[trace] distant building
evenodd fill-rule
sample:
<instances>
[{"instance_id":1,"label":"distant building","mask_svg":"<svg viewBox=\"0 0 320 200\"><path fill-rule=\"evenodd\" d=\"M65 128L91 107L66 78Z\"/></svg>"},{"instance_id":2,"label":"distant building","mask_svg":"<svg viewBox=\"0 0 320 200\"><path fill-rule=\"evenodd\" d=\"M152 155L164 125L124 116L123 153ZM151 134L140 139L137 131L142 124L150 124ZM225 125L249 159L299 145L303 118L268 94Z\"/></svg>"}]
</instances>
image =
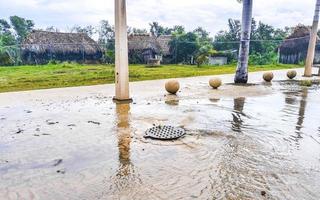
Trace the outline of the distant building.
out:
<instances>
[{"instance_id":1,"label":"distant building","mask_svg":"<svg viewBox=\"0 0 320 200\"><path fill-rule=\"evenodd\" d=\"M128 40L129 58L132 63L149 63L150 60L158 59L162 61L166 62L166 59L171 56L170 48L170 44L169 44L172 38L172 36L168 35L162 35L158 37L150 35L151 34L133 34L128 36Z\"/></svg>"},{"instance_id":2,"label":"distant building","mask_svg":"<svg viewBox=\"0 0 320 200\"><path fill-rule=\"evenodd\" d=\"M306 60L308 48L310 37L310 28L302 25L298 25L295 29L291 35L280 45L279 50L279 59L280 63L287 64L297 64ZM318 64L320 63L320 44L318 40L316 47L315 58L314 62Z\"/></svg>"},{"instance_id":3,"label":"distant building","mask_svg":"<svg viewBox=\"0 0 320 200\"><path fill-rule=\"evenodd\" d=\"M97 43L86 34L82 33L64 33L56 32L38 31L34 31L29 34L22 44L21 51L22 59L23 63L30 64L43 64L47 63L51 60L62 61L71 61L83 63L95 63L100 62L103 56L103 52Z\"/></svg>"},{"instance_id":4,"label":"distant building","mask_svg":"<svg viewBox=\"0 0 320 200\"><path fill-rule=\"evenodd\" d=\"M212 65L226 65L228 62L228 57L224 56L210 56L209 59L209 63L207 64Z\"/></svg>"}]
</instances>

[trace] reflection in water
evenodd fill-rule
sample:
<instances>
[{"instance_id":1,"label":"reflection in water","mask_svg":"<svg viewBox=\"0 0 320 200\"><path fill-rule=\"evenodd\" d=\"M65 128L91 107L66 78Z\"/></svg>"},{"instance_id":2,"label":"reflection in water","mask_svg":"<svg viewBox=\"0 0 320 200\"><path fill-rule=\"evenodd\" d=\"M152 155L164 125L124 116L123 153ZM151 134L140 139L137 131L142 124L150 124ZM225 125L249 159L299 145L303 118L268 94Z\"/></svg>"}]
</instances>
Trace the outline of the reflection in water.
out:
<instances>
[{"instance_id":1,"label":"reflection in water","mask_svg":"<svg viewBox=\"0 0 320 200\"><path fill-rule=\"evenodd\" d=\"M236 132L241 132L241 128L243 123L241 116L244 116L243 111L245 102L245 98L243 97L238 98L234 99L234 109L232 113L233 118L232 125L232 130Z\"/></svg>"},{"instance_id":2,"label":"reflection in water","mask_svg":"<svg viewBox=\"0 0 320 200\"><path fill-rule=\"evenodd\" d=\"M165 103L168 105L172 106L176 106L179 105L179 98L175 95L167 95L165 99Z\"/></svg>"},{"instance_id":3,"label":"reflection in water","mask_svg":"<svg viewBox=\"0 0 320 200\"><path fill-rule=\"evenodd\" d=\"M305 117L305 113L307 101L308 94L308 90L307 88L303 88L301 95L300 105L299 109L298 120L296 127L296 131L298 135L298 138L301 138L301 130L303 126L303 124Z\"/></svg>"},{"instance_id":4,"label":"reflection in water","mask_svg":"<svg viewBox=\"0 0 320 200\"><path fill-rule=\"evenodd\" d=\"M213 103L216 103L220 101L220 99L218 98L210 98L212 99L208 99Z\"/></svg>"},{"instance_id":5,"label":"reflection in water","mask_svg":"<svg viewBox=\"0 0 320 200\"><path fill-rule=\"evenodd\" d=\"M119 161L123 169L118 171L125 171L124 175L128 175L127 170L128 170L126 166L130 165L130 152L131 134L129 118L129 114L130 106L129 104L118 104L116 105L117 123L118 143L119 155Z\"/></svg>"},{"instance_id":6,"label":"reflection in water","mask_svg":"<svg viewBox=\"0 0 320 200\"><path fill-rule=\"evenodd\" d=\"M305 114L307 102L308 92L308 88L302 88L301 93L300 91L301 97L301 99L299 104L298 117L297 122L295 126L295 135L292 135L290 136L291 138L296 144L299 147L300 140L303 138L301 129L303 128L303 124L305 119ZM285 93L286 97L285 96L285 101L287 105L294 105L295 103L296 97L291 95L294 95L290 93ZM296 94L295 92L294 94Z\"/></svg>"},{"instance_id":7,"label":"reflection in water","mask_svg":"<svg viewBox=\"0 0 320 200\"><path fill-rule=\"evenodd\" d=\"M137 178L135 172L134 166L131 161L130 156L131 133L131 128L130 124L131 120L129 110L130 112L130 104L116 104L116 131L118 139L119 162L119 167L116 174L113 178L114 184L115 189L120 192L131 187Z\"/></svg>"}]
</instances>

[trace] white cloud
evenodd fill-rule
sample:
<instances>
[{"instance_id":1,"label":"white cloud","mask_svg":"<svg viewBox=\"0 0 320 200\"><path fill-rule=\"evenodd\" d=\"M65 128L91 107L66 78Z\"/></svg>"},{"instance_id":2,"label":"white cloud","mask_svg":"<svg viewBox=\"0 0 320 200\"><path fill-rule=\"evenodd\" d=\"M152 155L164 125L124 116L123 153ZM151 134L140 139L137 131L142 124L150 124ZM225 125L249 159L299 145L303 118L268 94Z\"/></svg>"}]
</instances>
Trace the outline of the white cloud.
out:
<instances>
[{"instance_id":1,"label":"white cloud","mask_svg":"<svg viewBox=\"0 0 320 200\"><path fill-rule=\"evenodd\" d=\"M172 26L177 24L183 25L189 30L202 26L214 34L218 31L226 28L228 18L240 18L241 12L241 5L235 0L134 0L127 0L128 18L128 25L143 28L147 28L150 21L158 21L162 24ZM38 27L44 28L53 25L63 30L76 24L81 25L97 25L101 19L106 19L113 23L113 19L114 0L16 0L0 0L0 8L1 18L6 18L12 15L17 15L34 20ZM304 1L298 0L254 0L254 17L258 20L271 24L278 27L291 26L295 25L299 23L311 24L315 0L308 0Z\"/></svg>"}]
</instances>

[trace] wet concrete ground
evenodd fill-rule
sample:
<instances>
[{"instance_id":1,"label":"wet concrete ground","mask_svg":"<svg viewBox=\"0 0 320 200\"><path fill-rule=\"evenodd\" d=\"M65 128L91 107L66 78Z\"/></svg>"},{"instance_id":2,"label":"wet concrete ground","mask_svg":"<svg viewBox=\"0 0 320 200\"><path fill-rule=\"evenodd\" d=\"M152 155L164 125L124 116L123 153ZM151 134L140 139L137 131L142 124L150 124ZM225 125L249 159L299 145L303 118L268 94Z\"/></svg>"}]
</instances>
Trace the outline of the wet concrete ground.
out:
<instances>
[{"instance_id":1,"label":"wet concrete ground","mask_svg":"<svg viewBox=\"0 0 320 200\"><path fill-rule=\"evenodd\" d=\"M272 84L262 83L260 73L250 73L251 86L236 86L232 84L233 75L220 76L226 84L217 91L208 88L208 77L180 79L182 88L178 96L166 95L163 89L165 80L131 83L134 103L117 105L112 102L113 86L109 85L45 90L0 94L0 199L320 199L320 100L319 85L315 85L309 88L300 86L296 81L286 81L285 71L278 71L274 73L276 79ZM155 125L171 125L183 127L187 130L187 135L176 141L156 141L143 138L145 130ZM303 70L298 70L301 75Z\"/></svg>"}]
</instances>

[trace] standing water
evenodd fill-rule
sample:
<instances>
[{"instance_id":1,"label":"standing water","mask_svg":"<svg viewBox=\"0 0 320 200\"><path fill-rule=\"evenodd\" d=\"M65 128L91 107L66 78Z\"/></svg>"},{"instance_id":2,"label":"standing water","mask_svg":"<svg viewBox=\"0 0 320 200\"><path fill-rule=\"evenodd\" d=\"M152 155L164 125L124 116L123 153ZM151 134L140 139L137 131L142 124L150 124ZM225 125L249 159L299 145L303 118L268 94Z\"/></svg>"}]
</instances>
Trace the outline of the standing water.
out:
<instances>
[{"instance_id":1,"label":"standing water","mask_svg":"<svg viewBox=\"0 0 320 200\"><path fill-rule=\"evenodd\" d=\"M112 104L110 98L95 95L84 98L79 97L71 100L54 101L37 99L30 103L23 103L14 106L0 105L0 199L219 199L320 199L320 108L319 104L320 94L317 85L310 88L299 86L295 81L276 82L269 86L273 90L271 94L257 97L215 98L207 98L201 97L165 99L139 99L136 104ZM145 131L155 125L171 125L184 128L188 134L175 141L160 141L143 138Z\"/></svg>"}]
</instances>

